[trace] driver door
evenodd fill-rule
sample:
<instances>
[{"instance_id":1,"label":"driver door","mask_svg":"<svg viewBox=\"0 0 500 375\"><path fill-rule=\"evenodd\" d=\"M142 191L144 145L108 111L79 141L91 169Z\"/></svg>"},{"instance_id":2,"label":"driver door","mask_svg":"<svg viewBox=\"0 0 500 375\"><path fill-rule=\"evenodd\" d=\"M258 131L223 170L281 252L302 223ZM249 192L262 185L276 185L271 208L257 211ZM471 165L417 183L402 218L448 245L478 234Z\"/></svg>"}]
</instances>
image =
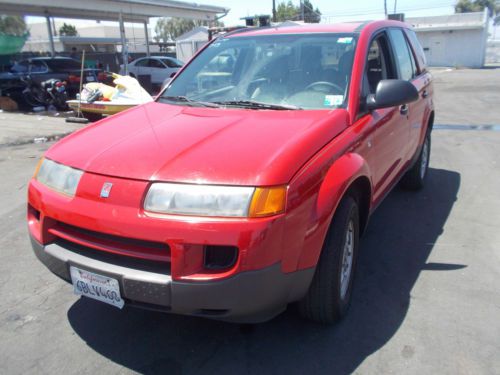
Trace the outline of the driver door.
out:
<instances>
[{"instance_id":1,"label":"driver door","mask_svg":"<svg viewBox=\"0 0 500 375\"><path fill-rule=\"evenodd\" d=\"M409 122L407 114L407 106L399 106L374 110L368 113L373 124L373 131L369 137L369 141L373 170L374 201L382 198L399 175L400 171L403 166L409 138ZM375 94L378 83L384 79L397 79L398 75L391 47L386 32L381 32L371 43L366 61L363 88L365 98L370 94Z\"/></svg>"}]
</instances>

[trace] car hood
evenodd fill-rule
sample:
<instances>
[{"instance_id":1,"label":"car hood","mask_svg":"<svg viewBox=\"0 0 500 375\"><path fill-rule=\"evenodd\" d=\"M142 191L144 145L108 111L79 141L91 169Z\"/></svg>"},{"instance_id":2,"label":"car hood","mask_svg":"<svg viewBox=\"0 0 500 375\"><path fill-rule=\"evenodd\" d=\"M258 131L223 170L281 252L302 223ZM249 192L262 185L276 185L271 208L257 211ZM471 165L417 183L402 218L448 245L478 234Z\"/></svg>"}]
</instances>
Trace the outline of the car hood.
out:
<instances>
[{"instance_id":1,"label":"car hood","mask_svg":"<svg viewBox=\"0 0 500 375\"><path fill-rule=\"evenodd\" d=\"M178 106L152 102L123 112L74 133L53 146L45 155L51 159L93 173L134 179L179 182L260 186L286 184L306 161L347 126L348 120L347 110L339 109L330 111L286 110L279 111Z\"/></svg>"}]
</instances>

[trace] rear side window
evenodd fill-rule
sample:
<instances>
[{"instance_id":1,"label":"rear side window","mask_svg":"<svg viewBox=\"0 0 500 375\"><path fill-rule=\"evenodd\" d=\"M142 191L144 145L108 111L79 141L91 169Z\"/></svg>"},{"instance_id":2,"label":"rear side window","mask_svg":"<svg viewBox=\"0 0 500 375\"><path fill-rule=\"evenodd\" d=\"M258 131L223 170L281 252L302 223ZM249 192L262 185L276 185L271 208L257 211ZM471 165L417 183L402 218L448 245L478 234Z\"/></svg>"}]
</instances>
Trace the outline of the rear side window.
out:
<instances>
[{"instance_id":1,"label":"rear side window","mask_svg":"<svg viewBox=\"0 0 500 375\"><path fill-rule=\"evenodd\" d=\"M426 72L427 68L427 64L425 54L423 49L419 41L418 40L416 33L412 30L406 29L406 33L410 41L417 58L419 67L420 67L420 73Z\"/></svg>"},{"instance_id":2,"label":"rear side window","mask_svg":"<svg viewBox=\"0 0 500 375\"><path fill-rule=\"evenodd\" d=\"M413 79L416 75L416 66L414 58L409 46L403 33L401 29L390 29L389 33L393 47L394 53L399 69L400 79L407 80Z\"/></svg>"},{"instance_id":3,"label":"rear side window","mask_svg":"<svg viewBox=\"0 0 500 375\"><path fill-rule=\"evenodd\" d=\"M45 60L45 61L50 68L52 70L56 72L60 71L69 70L80 70L81 68L81 63L75 60L71 59L52 59L50 60Z\"/></svg>"},{"instance_id":4,"label":"rear side window","mask_svg":"<svg viewBox=\"0 0 500 375\"><path fill-rule=\"evenodd\" d=\"M149 59L141 59L143 60L138 60L135 64L135 66L140 67L144 67L148 66L149 62Z\"/></svg>"}]
</instances>

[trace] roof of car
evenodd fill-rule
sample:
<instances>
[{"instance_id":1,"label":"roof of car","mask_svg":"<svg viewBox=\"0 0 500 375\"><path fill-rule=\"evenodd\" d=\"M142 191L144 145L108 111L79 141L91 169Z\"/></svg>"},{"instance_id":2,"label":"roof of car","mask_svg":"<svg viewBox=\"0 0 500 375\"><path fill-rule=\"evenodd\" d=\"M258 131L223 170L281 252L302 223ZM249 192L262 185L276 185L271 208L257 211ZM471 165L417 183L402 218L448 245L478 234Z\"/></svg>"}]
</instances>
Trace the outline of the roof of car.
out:
<instances>
[{"instance_id":1,"label":"roof of car","mask_svg":"<svg viewBox=\"0 0 500 375\"><path fill-rule=\"evenodd\" d=\"M384 26L409 26L399 21L385 20L380 20L378 21L352 22L347 23L327 24L306 24L294 26L279 26L248 28L240 29L227 34L226 35L231 37L236 36L252 36L278 34L292 34L315 33L357 33L362 31L368 25L383 27Z\"/></svg>"}]
</instances>

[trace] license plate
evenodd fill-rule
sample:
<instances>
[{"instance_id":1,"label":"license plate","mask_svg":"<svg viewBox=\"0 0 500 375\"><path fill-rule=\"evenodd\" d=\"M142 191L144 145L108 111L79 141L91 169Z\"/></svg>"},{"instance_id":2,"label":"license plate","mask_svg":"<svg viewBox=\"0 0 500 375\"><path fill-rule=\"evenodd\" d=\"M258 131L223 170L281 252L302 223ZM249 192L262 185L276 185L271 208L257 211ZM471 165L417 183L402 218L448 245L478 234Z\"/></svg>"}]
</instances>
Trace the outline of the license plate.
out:
<instances>
[{"instance_id":1,"label":"license plate","mask_svg":"<svg viewBox=\"0 0 500 375\"><path fill-rule=\"evenodd\" d=\"M88 271L82 270L74 266L70 266L70 272L75 294L85 296L112 305L121 309L124 305L124 300L121 298L118 280L105 276L96 274Z\"/></svg>"},{"instance_id":2,"label":"license plate","mask_svg":"<svg viewBox=\"0 0 500 375\"><path fill-rule=\"evenodd\" d=\"M92 76L87 76L87 81L90 82L94 82L95 80L96 79Z\"/></svg>"}]
</instances>

